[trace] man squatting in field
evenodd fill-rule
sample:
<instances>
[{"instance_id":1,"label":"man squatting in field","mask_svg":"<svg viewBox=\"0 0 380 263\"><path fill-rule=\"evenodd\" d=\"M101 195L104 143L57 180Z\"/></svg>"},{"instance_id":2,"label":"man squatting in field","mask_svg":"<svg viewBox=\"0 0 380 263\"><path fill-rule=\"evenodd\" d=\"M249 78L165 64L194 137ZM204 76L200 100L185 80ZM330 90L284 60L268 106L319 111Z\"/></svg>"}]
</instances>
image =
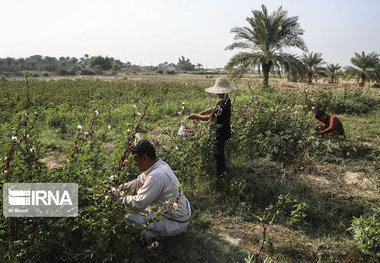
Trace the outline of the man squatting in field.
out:
<instances>
[{"instance_id":1,"label":"man squatting in field","mask_svg":"<svg viewBox=\"0 0 380 263\"><path fill-rule=\"evenodd\" d=\"M149 218L154 218L159 207L166 209L170 202L174 202L172 211L165 213L158 217L159 220L149 224L144 234L147 238L153 238L158 236L165 237L174 236L183 232L187 227L191 214L190 205L183 193L179 191L179 181L168 164L156 157L156 152L154 147L148 140L140 140L132 151L134 163L142 172L136 179L127 183L123 184L118 187L118 192L121 196L119 199L125 205L133 205L133 213L125 215L125 219L138 224L143 224ZM131 189L128 195L122 196L122 190ZM138 213L145 210L148 212L145 216Z\"/></svg>"},{"instance_id":2,"label":"man squatting in field","mask_svg":"<svg viewBox=\"0 0 380 263\"><path fill-rule=\"evenodd\" d=\"M314 129L318 132L318 133L332 135L343 135L345 138L345 134L342 122L335 116L331 116L327 114L322 110L317 110L314 117L320 121L320 125Z\"/></svg>"},{"instance_id":3,"label":"man squatting in field","mask_svg":"<svg viewBox=\"0 0 380 263\"><path fill-rule=\"evenodd\" d=\"M217 126L216 129L216 138L214 152L215 157L216 161L217 175L218 177L227 171L225 161L225 142L231 138L231 127L230 123L231 113L231 102L228 93L236 90L237 89L231 86L226 78L222 77L217 79L214 86L206 89L206 92L214 94L217 94L220 99L215 108L213 109L211 108L204 111L199 114L190 114L188 118L202 120L206 121L212 119Z\"/></svg>"}]
</instances>

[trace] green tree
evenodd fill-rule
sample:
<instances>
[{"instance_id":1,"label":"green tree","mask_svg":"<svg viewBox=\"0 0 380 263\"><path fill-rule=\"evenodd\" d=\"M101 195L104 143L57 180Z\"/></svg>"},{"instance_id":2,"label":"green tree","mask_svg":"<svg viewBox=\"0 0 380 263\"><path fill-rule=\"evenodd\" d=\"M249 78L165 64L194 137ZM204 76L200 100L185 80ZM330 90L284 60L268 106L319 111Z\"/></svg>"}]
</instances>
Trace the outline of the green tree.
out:
<instances>
[{"instance_id":1,"label":"green tree","mask_svg":"<svg viewBox=\"0 0 380 263\"><path fill-rule=\"evenodd\" d=\"M102 70L108 70L112 68L112 66L111 59L107 57L97 56L93 57L92 56L89 62L91 68L95 69L96 66L100 66Z\"/></svg>"},{"instance_id":2,"label":"green tree","mask_svg":"<svg viewBox=\"0 0 380 263\"><path fill-rule=\"evenodd\" d=\"M179 60L177 64L178 69L180 70L189 71L193 71L195 69L195 65L193 65L189 59L185 59L183 55Z\"/></svg>"},{"instance_id":3,"label":"green tree","mask_svg":"<svg viewBox=\"0 0 380 263\"><path fill-rule=\"evenodd\" d=\"M372 81L370 80L378 81L380 77L378 73L379 55L378 53L372 52L366 55L364 51L360 54L356 52L355 53L355 57L351 58L351 62L355 67L350 66L346 67L346 73L349 75L358 77L360 80L359 86L364 86L366 81Z\"/></svg>"},{"instance_id":4,"label":"green tree","mask_svg":"<svg viewBox=\"0 0 380 263\"><path fill-rule=\"evenodd\" d=\"M93 69L95 73L95 74L100 75L104 74L103 73L103 70L101 66L102 65L95 65L93 68Z\"/></svg>"},{"instance_id":5,"label":"green tree","mask_svg":"<svg viewBox=\"0 0 380 263\"><path fill-rule=\"evenodd\" d=\"M331 83L338 83L338 76L342 75L342 71L341 70L342 68L340 64L336 64L330 63L332 64L328 64L326 68L326 74L327 78L329 78Z\"/></svg>"},{"instance_id":6,"label":"green tree","mask_svg":"<svg viewBox=\"0 0 380 263\"><path fill-rule=\"evenodd\" d=\"M325 69L324 70L323 66L325 63L322 58L322 54L320 53L315 53L312 52L308 53L304 53L301 59L301 60L305 67L306 72L308 79L308 84L311 84L312 82L313 77L315 77L315 75L321 75L323 74Z\"/></svg>"},{"instance_id":7,"label":"green tree","mask_svg":"<svg viewBox=\"0 0 380 263\"><path fill-rule=\"evenodd\" d=\"M302 65L298 58L293 54L282 51L286 48L292 47L299 48L305 52L307 49L302 37L304 31L298 22L298 17L288 17L288 13L280 7L269 16L266 6L262 5L260 10L252 10L253 17L246 18L250 26L242 27L235 27L230 30L235 34L234 39L237 41L226 47L226 50L243 49L242 51L233 56L227 64L226 69L231 72L234 78L239 78L250 68L261 67L263 74L263 83L264 87L268 87L269 72L273 68L279 70L294 71L301 70Z\"/></svg>"},{"instance_id":8,"label":"green tree","mask_svg":"<svg viewBox=\"0 0 380 263\"><path fill-rule=\"evenodd\" d=\"M50 72L55 71L58 69L57 62L59 61L54 57L45 56L42 61L43 65L43 69Z\"/></svg>"},{"instance_id":9,"label":"green tree","mask_svg":"<svg viewBox=\"0 0 380 263\"><path fill-rule=\"evenodd\" d=\"M118 71L120 71L121 67L120 64L116 63L115 62L112 66L112 74L117 75Z\"/></svg>"},{"instance_id":10,"label":"green tree","mask_svg":"<svg viewBox=\"0 0 380 263\"><path fill-rule=\"evenodd\" d=\"M70 61L70 66L71 70L72 70L77 73L77 71L78 73L80 69L78 64L79 60L75 57L71 57L73 58L70 58L69 63Z\"/></svg>"},{"instance_id":11,"label":"green tree","mask_svg":"<svg viewBox=\"0 0 380 263\"><path fill-rule=\"evenodd\" d=\"M89 54L85 54L84 56L80 58L79 65L82 69L86 68L88 66L89 62L90 59Z\"/></svg>"},{"instance_id":12,"label":"green tree","mask_svg":"<svg viewBox=\"0 0 380 263\"><path fill-rule=\"evenodd\" d=\"M30 67L27 69L34 70L43 70L43 57L40 55L35 55L26 59L27 63L29 63Z\"/></svg>"}]
</instances>

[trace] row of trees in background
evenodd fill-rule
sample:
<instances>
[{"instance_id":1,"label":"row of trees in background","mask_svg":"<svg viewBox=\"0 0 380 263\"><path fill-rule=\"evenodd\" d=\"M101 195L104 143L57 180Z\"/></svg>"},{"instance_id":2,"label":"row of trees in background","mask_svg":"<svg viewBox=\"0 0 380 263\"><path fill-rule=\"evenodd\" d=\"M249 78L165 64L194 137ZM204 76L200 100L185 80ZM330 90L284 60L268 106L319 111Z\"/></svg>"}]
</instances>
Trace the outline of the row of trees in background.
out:
<instances>
[{"instance_id":1,"label":"row of trees in background","mask_svg":"<svg viewBox=\"0 0 380 263\"><path fill-rule=\"evenodd\" d=\"M91 57L86 53L82 58L68 57L60 57L58 58L46 56L36 55L30 57L17 59L9 57L0 59L0 75L9 76L23 76L22 71L33 71L44 72L42 75L45 76L52 74L64 76L71 75L100 75L106 73L116 74L120 71L134 73L147 71L148 72L155 72L161 74L174 74L178 72L191 71L198 71L203 70L203 66L199 63L195 65L191 63L190 59L181 56L178 60L177 64L165 62L155 66L143 66L133 65L129 62L124 63L118 59L112 57L94 56ZM33 74L38 75L38 73L36 72Z\"/></svg>"},{"instance_id":2,"label":"row of trees in background","mask_svg":"<svg viewBox=\"0 0 380 263\"><path fill-rule=\"evenodd\" d=\"M112 70L116 71L120 69L121 66L125 64L118 60L111 57L105 57L99 56L91 57L87 54L79 59L75 57L61 57L57 58L48 56L35 55L30 57L17 59L9 57L0 60L0 74L8 76L22 75L21 71L36 71L54 73L60 75L74 75L78 74L89 75L99 73L101 74L103 70ZM130 65L128 61L126 65Z\"/></svg>"},{"instance_id":3,"label":"row of trees in background","mask_svg":"<svg viewBox=\"0 0 380 263\"><path fill-rule=\"evenodd\" d=\"M344 73L341 65L337 64L329 64L325 67L326 63L323 61L321 53L308 53L306 45L302 38L304 31L298 22L298 17L288 17L287 11L280 7L270 15L265 5L261 5L261 10L252 10L253 16L246 19L250 26L232 28L231 32L235 34L235 42L225 48L228 50L242 50L233 56L225 67L231 73L234 78L240 78L247 72L256 70L263 73L263 84L266 88L269 84L269 73L272 72L282 75L286 75L289 80L294 81L307 81L310 85L313 79L317 80L322 77L324 77L334 83L338 82L338 77L344 74L349 77L357 77L359 85L364 86L366 82L376 81L380 81L380 65L379 54L372 52L366 55L364 51L360 54L355 52L355 56L351 60L352 66L346 67ZM305 52L301 58L294 54L283 52L288 48L297 48Z\"/></svg>"},{"instance_id":4,"label":"row of trees in background","mask_svg":"<svg viewBox=\"0 0 380 263\"><path fill-rule=\"evenodd\" d=\"M298 22L298 17L289 17L287 11L280 7L270 15L266 7L262 5L261 10L252 10L253 17L246 18L250 26L232 28L231 32L235 34L235 42L225 48L228 50L242 50L233 56L224 68L231 73L233 78L239 78L249 72L258 72L263 74L263 84L266 88L269 84L269 73L272 72L287 77L289 81L307 81L310 85L314 79L316 83L321 77L332 83L337 83L340 76L357 78L359 86L363 86L368 82L378 82L380 78L380 63L379 54L372 52L368 54L364 52L356 54L351 60L352 66L348 66L343 69L340 64L326 64L321 53L308 52L306 45L302 37L304 31ZM178 59L177 64L165 62L155 66L141 66L133 65L129 62L124 63L111 57L95 56L91 57L87 54L80 59L67 57L58 58L38 55L20 59L8 58L0 59L0 75L11 76L22 75L21 71L29 70L34 71L47 71L42 75L49 75L47 72L59 75L100 75L105 71L115 75L120 71L131 73L145 72L161 74L174 74L181 72L203 71L203 65L199 63L195 65L189 59L182 56ZM295 54L284 52L288 48L298 48L304 52L301 58Z\"/></svg>"},{"instance_id":5,"label":"row of trees in background","mask_svg":"<svg viewBox=\"0 0 380 263\"><path fill-rule=\"evenodd\" d=\"M325 80L329 80L330 83L338 83L338 76L356 77L359 85L363 87L366 82L379 81L380 77L380 64L379 55L374 52L367 54L363 51L362 53L355 53L355 57L351 58L351 62L353 66L348 66L343 69L340 64L326 64L322 58L322 53L314 53L312 52L303 54L301 61L304 66L301 76L307 76L307 80L310 85L313 79L317 82L318 78L325 78Z\"/></svg>"},{"instance_id":6,"label":"row of trees in background","mask_svg":"<svg viewBox=\"0 0 380 263\"><path fill-rule=\"evenodd\" d=\"M321 53L304 53L301 58L303 66L298 74L288 76L291 78L297 77L300 79L306 79L310 85L314 79L317 84L318 79L323 78L331 83L338 83L338 77L345 77L350 78L355 77L357 78L357 82L360 86L364 86L366 82L378 82L380 79L380 62L379 55L374 52L367 54L363 51L362 53L355 53L355 57L351 58L351 62L353 66L348 66L344 68L339 64L327 63L323 60Z\"/></svg>"}]
</instances>

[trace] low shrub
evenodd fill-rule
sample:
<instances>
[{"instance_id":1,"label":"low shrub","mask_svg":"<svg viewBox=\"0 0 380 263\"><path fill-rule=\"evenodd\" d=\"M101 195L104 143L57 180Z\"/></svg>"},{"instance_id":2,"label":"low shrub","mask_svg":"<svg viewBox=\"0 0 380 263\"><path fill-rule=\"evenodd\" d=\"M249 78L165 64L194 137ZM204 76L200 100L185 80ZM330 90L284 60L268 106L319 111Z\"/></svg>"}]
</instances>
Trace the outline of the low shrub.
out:
<instances>
[{"instance_id":1,"label":"low shrub","mask_svg":"<svg viewBox=\"0 0 380 263\"><path fill-rule=\"evenodd\" d=\"M80 75L94 75L95 74L92 70L88 69L83 69L80 71Z\"/></svg>"},{"instance_id":2,"label":"low shrub","mask_svg":"<svg viewBox=\"0 0 380 263\"><path fill-rule=\"evenodd\" d=\"M358 218L354 218L350 230L358 246L362 252L375 258L380 260L380 209L378 208L366 213Z\"/></svg>"},{"instance_id":3,"label":"low shrub","mask_svg":"<svg viewBox=\"0 0 380 263\"><path fill-rule=\"evenodd\" d=\"M99 113L94 114L88 126L88 132L84 132L82 126L78 126L73 146L68 148L67 159L62 167L49 171L46 166L40 160L43 153L38 142L38 137L33 128L38 116L31 118L27 106L26 113L20 116L16 135L2 145L6 151L6 158L0 160L1 166L0 183L45 183L49 182L62 183L69 182L78 184L79 215L73 218L67 217L58 218L50 217L22 217L18 218L0 217L0 249L2 262L51 262L52 258L56 262L121 262L127 259L133 262L144 262L147 241L142 234L145 225L136 228L124 221L124 214L130 212L131 207L123 207L114 192L113 188L131 179L133 169L129 146L134 134L122 138L121 148L110 155L104 151L103 145L111 126L102 129L95 126ZM56 128L66 129L67 116L63 113L58 112L47 116L49 124ZM120 154L128 165L124 167L124 162L119 162ZM3 194L0 194L0 201L2 204Z\"/></svg>"},{"instance_id":4,"label":"low shrub","mask_svg":"<svg viewBox=\"0 0 380 263\"><path fill-rule=\"evenodd\" d=\"M54 129L58 129L61 134L63 134L67 132L67 124L69 120L69 116L65 113L61 112L53 112L47 116L46 119L47 122L50 127Z\"/></svg>"},{"instance_id":5,"label":"low shrub","mask_svg":"<svg viewBox=\"0 0 380 263\"><path fill-rule=\"evenodd\" d=\"M311 104L317 108L326 110L333 113L342 114L346 113L349 114L358 114L367 113L378 108L380 104L380 100L369 96L364 92L360 90L353 92L349 92L346 90L343 92L339 92L334 93L330 91L326 91L320 90L316 94L312 94L310 98Z\"/></svg>"},{"instance_id":6,"label":"low shrub","mask_svg":"<svg viewBox=\"0 0 380 263\"><path fill-rule=\"evenodd\" d=\"M302 105L298 105L285 107L280 105L271 109L262 107L257 100L254 105L242 110L241 116L233 126L233 139L239 150L249 155L265 157L267 155L271 156L273 160L278 160L282 162L292 161L305 150L311 147L315 148L319 143L319 139L314 136L312 130L314 123L312 114Z\"/></svg>"},{"instance_id":7,"label":"low shrub","mask_svg":"<svg viewBox=\"0 0 380 263\"><path fill-rule=\"evenodd\" d=\"M167 70L166 69L165 74L170 75L175 75L176 73L176 71L172 70Z\"/></svg>"},{"instance_id":8,"label":"low shrub","mask_svg":"<svg viewBox=\"0 0 380 263\"><path fill-rule=\"evenodd\" d=\"M60 69L58 72L59 75L62 76L71 76L76 75L76 74L74 70L70 70Z\"/></svg>"}]
</instances>

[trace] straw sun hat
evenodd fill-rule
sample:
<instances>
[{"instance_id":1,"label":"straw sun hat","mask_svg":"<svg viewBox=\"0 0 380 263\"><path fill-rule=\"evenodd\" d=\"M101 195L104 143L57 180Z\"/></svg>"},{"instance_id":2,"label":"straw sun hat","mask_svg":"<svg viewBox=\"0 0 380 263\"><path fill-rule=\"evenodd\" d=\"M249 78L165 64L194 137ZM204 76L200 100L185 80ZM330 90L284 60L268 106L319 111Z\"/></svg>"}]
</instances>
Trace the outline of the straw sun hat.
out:
<instances>
[{"instance_id":1,"label":"straw sun hat","mask_svg":"<svg viewBox=\"0 0 380 263\"><path fill-rule=\"evenodd\" d=\"M227 79L228 78L222 77L221 77L216 80L215 85L211 87L206 89L205 91L209 93L218 94L223 94L231 92L236 90L236 88L230 85L230 84Z\"/></svg>"}]
</instances>

